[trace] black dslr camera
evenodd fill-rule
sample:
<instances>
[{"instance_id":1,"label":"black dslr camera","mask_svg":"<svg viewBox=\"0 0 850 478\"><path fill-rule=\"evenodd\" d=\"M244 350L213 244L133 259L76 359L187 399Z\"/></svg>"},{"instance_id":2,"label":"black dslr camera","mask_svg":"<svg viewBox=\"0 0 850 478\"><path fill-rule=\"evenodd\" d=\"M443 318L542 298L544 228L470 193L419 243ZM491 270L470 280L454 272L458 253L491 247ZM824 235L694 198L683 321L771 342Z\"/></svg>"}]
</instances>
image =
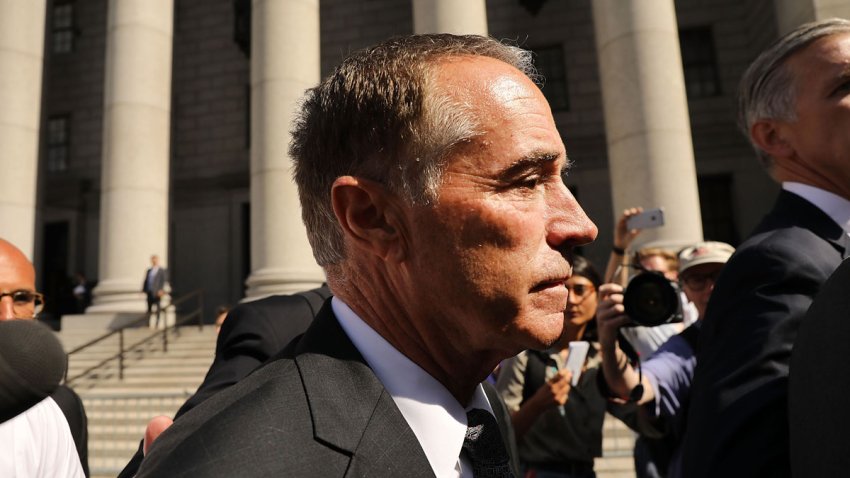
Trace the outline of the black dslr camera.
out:
<instances>
[{"instance_id":1,"label":"black dslr camera","mask_svg":"<svg viewBox=\"0 0 850 478\"><path fill-rule=\"evenodd\" d=\"M683 312L680 297L680 289L677 283L669 280L661 272L643 271L634 276L628 283L624 293L623 305L626 313L636 325L651 327L683 321Z\"/></svg>"}]
</instances>

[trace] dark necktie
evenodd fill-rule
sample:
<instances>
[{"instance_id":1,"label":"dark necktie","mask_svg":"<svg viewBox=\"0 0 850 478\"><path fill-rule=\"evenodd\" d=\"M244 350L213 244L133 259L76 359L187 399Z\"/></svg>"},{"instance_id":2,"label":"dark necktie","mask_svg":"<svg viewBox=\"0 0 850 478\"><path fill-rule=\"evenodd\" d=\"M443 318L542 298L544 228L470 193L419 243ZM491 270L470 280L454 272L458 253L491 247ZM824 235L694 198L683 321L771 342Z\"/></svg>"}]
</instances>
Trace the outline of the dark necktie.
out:
<instances>
[{"instance_id":1,"label":"dark necktie","mask_svg":"<svg viewBox=\"0 0 850 478\"><path fill-rule=\"evenodd\" d=\"M474 478L515 478L510 466L508 455L501 437L497 422L491 413L481 409L472 409L467 412L468 426L462 449L463 448L472 464Z\"/></svg>"}]
</instances>

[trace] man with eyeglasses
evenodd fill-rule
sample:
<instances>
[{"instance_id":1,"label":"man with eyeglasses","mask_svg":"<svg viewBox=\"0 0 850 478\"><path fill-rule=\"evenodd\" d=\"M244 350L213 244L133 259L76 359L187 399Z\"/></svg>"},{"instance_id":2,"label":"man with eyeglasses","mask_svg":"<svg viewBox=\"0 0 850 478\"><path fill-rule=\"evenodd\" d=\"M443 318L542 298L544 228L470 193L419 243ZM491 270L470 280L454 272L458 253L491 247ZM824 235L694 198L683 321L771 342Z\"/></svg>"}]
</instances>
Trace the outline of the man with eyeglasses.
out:
<instances>
[{"instance_id":1,"label":"man with eyeglasses","mask_svg":"<svg viewBox=\"0 0 850 478\"><path fill-rule=\"evenodd\" d=\"M623 312L623 288L616 284L606 284L600 287L601 302L597 314L599 341L602 352L602 370L609 395L619 401L635 401L640 405L641 423L648 425L640 431L654 438L664 437L664 441L651 448L651 461L657 469L637 470L638 476L681 476L679 443L684 433L686 411L696 362L696 344L700 328L716 279L735 249L726 243L707 241L685 248L679 254L679 282L685 294L698 310L698 320L679 334L672 337L642 364L640 373L634 369L617 343L617 331L632 320Z\"/></svg>"},{"instance_id":2,"label":"man with eyeglasses","mask_svg":"<svg viewBox=\"0 0 850 478\"><path fill-rule=\"evenodd\" d=\"M5 478L58 477L80 478L85 476L79 453L67 419L61 408L52 397L48 397L24 412L0 424L0 476ZM43 296L35 291L35 271L33 265L19 249L7 241L0 239L0 320L34 319L43 305Z\"/></svg>"}]
</instances>

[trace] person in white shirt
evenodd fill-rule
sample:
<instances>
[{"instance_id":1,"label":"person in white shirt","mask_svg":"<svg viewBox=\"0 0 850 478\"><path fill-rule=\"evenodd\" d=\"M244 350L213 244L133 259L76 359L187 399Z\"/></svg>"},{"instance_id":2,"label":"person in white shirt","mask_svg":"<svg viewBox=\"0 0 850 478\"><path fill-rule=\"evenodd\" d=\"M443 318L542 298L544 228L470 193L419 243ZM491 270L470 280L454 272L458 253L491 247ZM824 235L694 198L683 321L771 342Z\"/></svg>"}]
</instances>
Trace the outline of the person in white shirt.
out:
<instances>
[{"instance_id":1,"label":"person in white shirt","mask_svg":"<svg viewBox=\"0 0 850 478\"><path fill-rule=\"evenodd\" d=\"M84 474L67 420L59 407L52 398L48 397L15 417L0 424L0 461L0 476L7 478L52 478L56 477L83 478Z\"/></svg>"},{"instance_id":2,"label":"person in white shirt","mask_svg":"<svg viewBox=\"0 0 850 478\"><path fill-rule=\"evenodd\" d=\"M67 421L62 411L52 398L48 397L24 412L0 424L0 478L52 478L56 477L83 478L84 474L76 446ZM17 247L5 240L0 239L0 320L31 320L37 315L43 303L43 298L35 289L35 271L33 265Z\"/></svg>"}]
</instances>

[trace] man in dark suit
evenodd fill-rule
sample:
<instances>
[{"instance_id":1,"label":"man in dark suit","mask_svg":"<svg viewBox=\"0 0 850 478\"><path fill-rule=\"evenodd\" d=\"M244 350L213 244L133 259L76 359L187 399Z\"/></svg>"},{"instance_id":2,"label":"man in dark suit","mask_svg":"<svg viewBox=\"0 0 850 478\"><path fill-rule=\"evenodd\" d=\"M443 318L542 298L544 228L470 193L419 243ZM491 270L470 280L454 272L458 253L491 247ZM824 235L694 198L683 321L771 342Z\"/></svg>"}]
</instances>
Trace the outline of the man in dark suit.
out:
<instances>
[{"instance_id":1,"label":"man in dark suit","mask_svg":"<svg viewBox=\"0 0 850 478\"><path fill-rule=\"evenodd\" d=\"M307 231L317 261L324 269L335 298L327 302L305 334L244 380L193 408L159 437L142 463L138 476L513 476L495 413L500 414L480 384L502 359L529 348L546 348L562 334L572 248L593 239L597 231L563 183L561 174L567 165L565 149L544 96L528 76L532 71L529 53L485 37L444 35L401 36L352 55L318 86L309 91L294 127L291 153Z\"/></svg>"},{"instance_id":2,"label":"man in dark suit","mask_svg":"<svg viewBox=\"0 0 850 478\"><path fill-rule=\"evenodd\" d=\"M152 255L150 259L151 263L151 267L147 269L143 283L142 291L146 294L147 306L147 313L151 315L155 307L156 312L155 325L159 328L160 313L161 309L160 304L162 296L166 294L165 289L168 279L167 270L159 266L159 259L157 255Z\"/></svg>"},{"instance_id":3,"label":"man in dark suit","mask_svg":"<svg viewBox=\"0 0 850 478\"><path fill-rule=\"evenodd\" d=\"M742 125L774 179L783 186L774 207L732 257L719 278L709 302L700 337L696 371L684 445L683 476L699 478L721 476L772 477L790 476L787 388L790 356L801 322L820 287L850 250L850 160L850 90L846 66L850 59L850 21L833 19L804 25L784 37L758 57L743 76L739 102Z\"/></svg>"},{"instance_id":4,"label":"man in dark suit","mask_svg":"<svg viewBox=\"0 0 850 478\"><path fill-rule=\"evenodd\" d=\"M847 434L850 429L850 408L846 403L846 398L850 393L850 375L846 366L850 339L850 274L850 260L845 260L823 286L810 308L802 325L792 354L789 383L789 415L792 475L797 477L820 476L844 476L850 468L850 455L847 451Z\"/></svg>"}]
</instances>

